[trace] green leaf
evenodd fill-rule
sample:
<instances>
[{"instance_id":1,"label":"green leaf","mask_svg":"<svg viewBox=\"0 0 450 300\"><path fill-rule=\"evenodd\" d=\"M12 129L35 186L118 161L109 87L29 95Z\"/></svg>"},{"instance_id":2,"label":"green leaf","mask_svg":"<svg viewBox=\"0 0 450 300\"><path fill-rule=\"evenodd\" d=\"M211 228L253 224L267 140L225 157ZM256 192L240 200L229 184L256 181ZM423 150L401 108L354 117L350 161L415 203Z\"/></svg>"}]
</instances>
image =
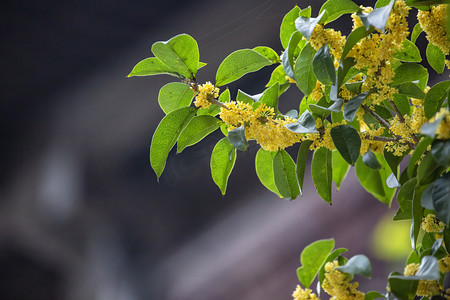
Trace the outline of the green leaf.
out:
<instances>
[{"instance_id":1,"label":"green leaf","mask_svg":"<svg viewBox=\"0 0 450 300\"><path fill-rule=\"evenodd\" d=\"M423 77L427 76L428 72L426 68L425 68L419 64L415 63L404 63L395 69L395 75L393 79L391 84L392 86L396 86L401 84L410 82L422 79Z\"/></svg>"},{"instance_id":2,"label":"green leaf","mask_svg":"<svg viewBox=\"0 0 450 300\"><path fill-rule=\"evenodd\" d=\"M356 255L351 258L348 261L345 265L337 267L336 269L342 272L350 274L358 275L362 275L369 278L371 277L371 271L372 271L370 262L368 258L364 255Z\"/></svg>"},{"instance_id":3,"label":"green leaf","mask_svg":"<svg viewBox=\"0 0 450 300\"><path fill-rule=\"evenodd\" d=\"M420 201L424 188L416 188L414 191L412 201L412 220L410 234L411 246L413 250L416 250L416 246L417 240L419 233L423 215L423 208L421 205L421 201Z\"/></svg>"},{"instance_id":4,"label":"green leaf","mask_svg":"<svg viewBox=\"0 0 450 300\"><path fill-rule=\"evenodd\" d=\"M236 158L236 150L226 137L223 137L215 146L212 153L210 163L212 178L215 183L220 189L223 196L226 191L228 179L234 166Z\"/></svg>"},{"instance_id":5,"label":"green leaf","mask_svg":"<svg viewBox=\"0 0 450 300\"><path fill-rule=\"evenodd\" d=\"M437 73L442 74L444 70L445 66L445 55L440 48L436 46L430 42L427 47L426 50L426 54L428 62L430 65Z\"/></svg>"},{"instance_id":6,"label":"green leaf","mask_svg":"<svg viewBox=\"0 0 450 300\"><path fill-rule=\"evenodd\" d=\"M179 136L183 130L195 115L196 109L192 107L184 107L175 110L165 116L159 124L153 135L150 150L150 163L158 178L160 177L164 169L169 152L175 144Z\"/></svg>"},{"instance_id":7,"label":"green leaf","mask_svg":"<svg viewBox=\"0 0 450 300\"><path fill-rule=\"evenodd\" d=\"M425 116L429 119L433 117L440 108L444 100L447 96L448 92L450 88L450 81L443 81L436 84L429 90L427 94L424 102L424 106Z\"/></svg>"},{"instance_id":8,"label":"green leaf","mask_svg":"<svg viewBox=\"0 0 450 300\"><path fill-rule=\"evenodd\" d=\"M298 6L296 6L286 14L283 19L280 28L280 40L284 49L286 49L289 43L289 40L292 34L292 33L296 31L295 25L295 21L299 16L299 14L301 10Z\"/></svg>"},{"instance_id":9,"label":"green leaf","mask_svg":"<svg viewBox=\"0 0 450 300\"><path fill-rule=\"evenodd\" d=\"M311 173L314 184L319 196L327 202L331 204L331 198L332 176L332 152L326 148L322 147L315 150L313 156L311 166Z\"/></svg>"},{"instance_id":10,"label":"green leaf","mask_svg":"<svg viewBox=\"0 0 450 300\"><path fill-rule=\"evenodd\" d=\"M194 96L193 90L186 84L178 82L173 82L165 85L161 88L158 96L158 100L159 104L163 111L167 114L174 110L178 108L185 107L189 106Z\"/></svg>"},{"instance_id":11,"label":"green leaf","mask_svg":"<svg viewBox=\"0 0 450 300\"><path fill-rule=\"evenodd\" d=\"M247 149L249 145L247 140L245 136L245 126L243 125L239 127L232 130L228 131L228 141L237 149L243 151L247 150Z\"/></svg>"},{"instance_id":12,"label":"green leaf","mask_svg":"<svg viewBox=\"0 0 450 300\"><path fill-rule=\"evenodd\" d=\"M320 240L313 243L304 248L301 254L300 260L302 266L297 269L297 275L300 282L305 288L309 288L320 269L333 249L335 243L333 239L327 240Z\"/></svg>"},{"instance_id":13,"label":"green leaf","mask_svg":"<svg viewBox=\"0 0 450 300\"><path fill-rule=\"evenodd\" d=\"M450 173L447 173L436 181L433 188L432 193L433 205L435 209L437 217L448 226L450 226Z\"/></svg>"},{"instance_id":14,"label":"green leaf","mask_svg":"<svg viewBox=\"0 0 450 300\"><path fill-rule=\"evenodd\" d=\"M309 152L309 148L313 141L309 140L303 140L300 145L297 157L296 166L297 164L296 171L297 177L301 192L303 189L304 176L306 165L307 159Z\"/></svg>"},{"instance_id":15,"label":"green leaf","mask_svg":"<svg viewBox=\"0 0 450 300\"><path fill-rule=\"evenodd\" d=\"M450 164L450 139L445 139L447 140L437 140L433 141L431 148L431 153L436 162L440 165L444 167L448 167Z\"/></svg>"},{"instance_id":16,"label":"green leaf","mask_svg":"<svg viewBox=\"0 0 450 300\"><path fill-rule=\"evenodd\" d=\"M415 281L420 280L439 280L440 276L438 266L438 261L436 257L432 256L424 256L422 259L419 269L416 274L411 276L395 275L390 276L390 278L395 278L405 280Z\"/></svg>"},{"instance_id":17,"label":"green leaf","mask_svg":"<svg viewBox=\"0 0 450 300\"><path fill-rule=\"evenodd\" d=\"M362 160L366 166L367 166L373 169L381 169L382 167L380 163L378 161L376 156L369 148L368 151L362 156Z\"/></svg>"},{"instance_id":18,"label":"green leaf","mask_svg":"<svg viewBox=\"0 0 450 300\"><path fill-rule=\"evenodd\" d=\"M177 146L177 153L181 152L187 147L195 144L200 141L209 134L218 129L223 122L215 117L207 115L203 115L201 116L197 116L192 119L185 128L180 135L178 139Z\"/></svg>"},{"instance_id":19,"label":"green leaf","mask_svg":"<svg viewBox=\"0 0 450 300\"><path fill-rule=\"evenodd\" d=\"M159 60L179 74L187 78L194 79L199 67L199 51L197 43L194 38L186 34L180 34L164 42L157 42L152 45L151 50L152 52Z\"/></svg>"},{"instance_id":20,"label":"green leaf","mask_svg":"<svg viewBox=\"0 0 450 300\"><path fill-rule=\"evenodd\" d=\"M255 162L255 167L257 175L261 183L269 190L281 197L281 195L278 190L275 184L274 174L273 167L273 162L276 152L267 151L260 147L256 155Z\"/></svg>"},{"instance_id":21,"label":"green leaf","mask_svg":"<svg viewBox=\"0 0 450 300\"><path fill-rule=\"evenodd\" d=\"M359 6L357 4L350 0L327 0L322 6L319 13L322 13L322 11L326 10L327 14L326 24L340 17L341 15L351 13L357 12L359 10Z\"/></svg>"},{"instance_id":22,"label":"green leaf","mask_svg":"<svg viewBox=\"0 0 450 300\"><path fill-rule=\"evenodd\" d=\"M401 161L403 160L404 156L397 156L392 153L394 152L390 152L385 148L383 152L384 157L394 175L397 177L398 175L399 167L398 167Z\"/></svg>"},{"instance_id":23,"label":"green leaf","mask_svg":"<svg viewBox=\"0 0 450 300\"><path fill-rule=\"evenodd\" d=\"M299 44L302 40L302 35L297 31L291 35L288 46L284 52L283 53L281 59L282 59L282 63L284 70L289 77L295 80L296 79L293 69L294 71L294 56Z\"/></svg>"},{"instance_id":24,"label":"green leaf","mask_svg":"<svg viewBox=\"0 0 450 300\"><path fill-rule=\"evenodd\" d=\"M408 83L404 83L397 86L399 94L395 94L394 97L398 99L398 96L407 96L419 99L425 99L426 95L416 84L411 82L406 82Z\"/></svg>"},{"instance_id":25,"label":"green leaf","mask_svg":"<svg viewBox=\"0 0 450 300\"><path fill-rule=\"evenodd\" d=\"M315 122L314 118L310 112L306 110L297 120L297 122L291 123L284 125L286 128L293 132L298 133L317 133Z\"/></svg>"},{"instance_id":26,"label":"green leaf","mask_svg":"<svg viewBox=\"0 0 450 300\"><path fill-rule=\"evenodd\" d=\"M300 16L295 21L295 26L298 31L304 36L308 39L309 39L315 27L319 22L321 20L325 13L325 11L322 11L317 18L312 18Z\"/></svg>"},{"instance_id":27,"label":"green leaf","mask_svg":"<svg viewBox=\"0 0 450 300\"><path fill-rule=\"evenodd\" d=\"M200 108L197 112L197 115L206 115L215 116L220 113L221 107L215 104L213 104L207 108L201 109ZM230 100L231 97L229 89L227 89L221 93L218 100L219 101L223 103L227 103L231 101Z\"/></svg>"},{"instance_id":28,"label":"green leaf","mask_svg":"<svg viewBox=\"0 0 450 300\"><path fill-rule=\"evenodd\" d=\"M417 47L414 43L406 39L404 39L402 43L402 48L394 54L394 58L395 58L401 61L410 62L421 62L422 60L419 49Z\"/></svg>"},{"instance_id":29,"label":"green leaf","mask_svg":"<svg viewBox=\"0 0 450 300\"><path fill-rule=\"evenodd\" d=\"M411 109L409 100L407 96L398 94L394 94L393 96L393 100L395 104L399 110L402 115L411 115Z\"/></svg>"},{"instance_id":30,"label":"green leaf","mask_svg":"<svg viewBox=\"0 0 450 300\"><path fill-rule=\"evenodd\" d=\"M421 199L421 204L425 209L434 210L435 210L433 200L432 194L434 185L434 182L433 182L428 185L428 186L424 191L422 194Z\"/></svg>"},{"instance_id":31,"label":"green leaf","mask_svg":"<svg viewBox=\"0 0 450 300\"><path fill-rule=\"evenodd\" d=\"M412 219L412 200L414 196L415 189L417 185L417 178L415 177L406 182L399 190L397 197L398 205L399 203L399 208L396 214L393 219L395 221L399 220Z\"/></svg>"},{"instance_id":32,"label":"green leaf","mask_svg":"<svg viewBox=\"0 0 450 300\"><path fill-rule=\"evenodd\" d=\"M444 230L443 234L445 247L447 250L450 249L450 228L447 226Z\"/></svg>"},{"instance_id":33,"label":"green leaf","mask_svg":"<svg viewBox=\"0 0 450 300\"><path fill-rule=\"evenodd\" d=\"M265 90L260 99L259 98L259 103L263 103L270 107L273 107L276 112L278 108L279 88L279 84L277 83Z\"/></svg>"},{"instance_id":34,"label":"green leaf","mask_svg":"<svg viewBox=\"0 0 450 300\"><path fill-rule=\"evenodd\" d=\"M427 147L431 144L432 140L428 138L424 138L417 146L412 155L407 169L408 177L412 178L416 176L417 165L419 165L417 163L421 158L424 153L427 149Z\"/></svg>"},{"instance_id":35,"label":"green leaf","mask_svg":"<svg viewBox=\"0 0 450 300\"><path fill-rule=\"evenodd\" d=\"M299 79L296 82L298 87L305 95L309 95L314 89L316 85L317 79L313 71L312 63L314 56L316 52L312 46L308 42L301 52L295 64L294 71L295 77Z\"/></svg>"},{"instance_id":36,"label":"green leaf","mask_svg":"<svg viewBox=\"0 0 450 300\"><path fill-rule=\"evenodd\" d=\"M436 163L431 153L429 153L425 155L425 156L422 160L417 169L417 175L419 182L420 185L424 185L430 183L436 179L438 178L441 173L445 168Z\"/></svg>"},{"instance_id":37,"label":"green leaf","mask_svg":"<svg viewBox=\"0 0 450 300\"><path fill-rule=\"evenodd\" d=\"M238 90L238 94L237 92L236 100L242 102L249 104L254 104L254 102L258 102L261 97L264 94L262 93L254 95L250 95L239 89Z\"/></svg>"},{"instance_id":38,"label":"green leaf","mask_svg":"<svg viewBox=\"0 0 450 300\"><path fill-rule=\"evenodd\" d=\"M145 76L165 74L177 77L180 77L180 75L163 63L156 57L151 57L143 60L139 62L134 67L128 76L128 77L137 76Z\"/></svg>"},{"instance_id":39,"label":"green leaf","mask_svg":"<svg viewBox=\"0 0 450 300\"><path fill-rule=\"evenodd\" d=\"M374 291L369 291L369 292L365 294L364 299L365 300L371 300L379 298L384 298L386 297L378 292Z\"/></svg>"},{"instance_id":40,"label":"green leaf","mask_svg":"<svg viewBox=\"0 0 450 300\"><path fill-rule=\"evenodd\" d=\"M330 132L333 142L339 152L342 156L349 164L354 165L360 154L361 140L358 133L352 126L348 125L338 125L340 126L333 127Z\"/></svg>"},{"instance_id":41,"label":"green leaf","mask_svg":"<svg viewBox=\"0 0 450 300\"><path fill-rule=\"evenodd\" d=\"M362 157L358 158L355 168L357 176L362 186L370 193L376 198L380 201L386 204L390 205L395 193L396 189L392 189L387 187L385 183L387 178L391 173L390 169L387 163L384 158L381 154L375 154L383 169L373 169L366 166L362 161Z\"/></svg>"},{"instance_id":42,"label":"green leaf","mask_svg":"<svg viewBox=\"0 0 450 300\"><path fill-rule=\"evenodd\" d=\"M400 299L410 300L414 299L418 284L418 281L410 280L396 272L390 274L388 280L390 291L396 296Z\"/></svg>"},{"instance_id":43,"label":"green leaf","mask_svg":"<svg viewBox=\"0 0 450 300\"><path fill-rule=\"evenodd\" d=\"M423 30L420 24L421 23L417 23L414 27L412 32L411 35L411 40L414 44L415 43L420 34Z\"/></svg>"},{"instance_id":44,"label":"green leaf","mask_svg":"<svg viewBox=\"0 0 450 300\"><path fill-rule=\"evenodd\" d=\"M265 46L259 46L252 49L257 52L269 60L273 63L276 63L281 61L279 56L276 51L269 47Z\"/></svg>"},{"instance_id":45,"label":"green leaf","mask_svg":"<svg viewBox=\"0 0 450 300\"><path fill-rule=\"evenodd\" d=\"M350 168L350 163L349 165L337 150L333 150L332 153L332 178L335 183L338 191L340 189L340 185L347 175Z\"/></svg>"},{"instance_id":46,"label":"green leaf","mask_svg":"<svg viewBox=\"0 0 450 300\"><path fill-rule=\"evenodd\" d=\"M369 30L372 26L378 29L382 32L384 32L384 29L392 8L396 0L392 0L389 4L383 7L380 7L375 9L369 13L359 13L357 14L360 18L364 25Z\"/></svg>"},{"instance_id":47,"label":"green leaf","mask_svg":"<svg viewBox=\"0 0 450 300\"><path fill-rule=\"evenodd\" d=\"M317 79L321 82L326 85L330 85L336 83L336 74L334 66L334 59L329 51L328 43L318 50L314 56L312 63L313 71Z\"/></svg>"},{"instance_id":48,"label":"green leaf","mask_svg":"<svg viewBox=\"0 0 450 300\"><path fill-rule=\"evenodd\" d=\"M420 129L422 134L423 134L430 138L434 139L436 132L437 129L444 117L444 115L436 119L431 123L428 123L428 122L422 125L421 129ZM429 138L428 141L430 141L431 142Z\"/></svg>"},{"instance_id":49,"label":"green leaf","mask_svg":"<svg viewBox=\"0 0 450 300\"><path fill-rule=\"evenodd\" d=\"M286 75L287 75L282 65L281 64L278 66L272 71L270 79L266 86L267 87L271 86L278 82L279 84L283 84L287 82Z\"/></svg>"},{"instance_id":50,"label":"green leaf","mask_svg":"<svg viewBox=\"0 0 450 300\"><path fill-rule=\"evenodd\" d=\"M354 46L357 43L362 39L370 34L373 30L374 29L367 30L365 27L361 26L352 31L348 36L344 46L342 56L343 60Z\"/></svg>"},{"instance_id":51,"label":"green leaf","mask_svg":"<svg viewBox=\"0 0 450 300\"><path fill-rule=\"evenodd\" d=\"M346 120L350 122L352 122L354 119L356 115L357 110L358 110L362 103L367 97L369 94L369 92L365 92L361 94L360 94L353 98L349 100L343 109L343 115Z\"/></svg>"},{"instance_id":52,"label":"green leaf","mask_svg":"<svg viewBox=\"0 0 450 300\"><path fill-rule=\"evenodd\" d=\"M289 200L294 199L301 193L298 182L296 172L296 167L294 162L288 153L284 150L280 150L275 154L273 161L273 168L275 183L278 190L281 195L285 198Z\"/></svg>"},{"instance_id":53,"label":"green leaf","mask_svg":"<svg viewBox=\"0 0 450 300\"><path fill-rule=\"evenodd\" d=\"M248 73L257 71L264 67L272 64L272 62L254 50L248 49L242 49L234 52L227 56L224 60L220 65L217 71L216 76L216 86L222 86L238 79Z\"/></svg>"}]
</instances>

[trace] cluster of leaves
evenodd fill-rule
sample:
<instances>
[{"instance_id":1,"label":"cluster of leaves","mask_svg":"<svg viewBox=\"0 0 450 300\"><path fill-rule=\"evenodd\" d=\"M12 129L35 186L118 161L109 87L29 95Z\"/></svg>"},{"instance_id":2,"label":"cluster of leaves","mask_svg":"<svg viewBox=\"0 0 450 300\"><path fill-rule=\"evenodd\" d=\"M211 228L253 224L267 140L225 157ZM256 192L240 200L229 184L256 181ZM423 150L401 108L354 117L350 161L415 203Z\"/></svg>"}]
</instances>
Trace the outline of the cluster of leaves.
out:
<instances>
[{"instance_id":1,"label":"cluster of leaves","mask_svg":"<svg viewBox=\"0 0 450 300\"><path fill-rule=\"evenodd\" d=\"M378 200L389 205L398 191L399 209L393 220L411 219L411 244L414 251L407 262L422 262L424 273L408 279L394 272L389 278L390 291L400 299L410 299L414 296L418 280L436 278L437 259L447 255L450 248L450 139L437 139L436 132L444 117L438 117L422 126L420 134L414 135L414 142L403 141L388 130L378 140L409 144L409 148L400 157L385 149L382 154L369 151L360 156L361 142L360 127L354 116L364 107L364 121L375 126L384 126L395 117L408 116L414 118L411 98L423 100L425 117L430 120L443 108L449 108L450 81L441 81L425 91L428 80L428 70L418 63L423 60L415 43L422 30L419 24L414 27L410 38L403 41L403 47L390 62L394 67L395 75L390 85L399 91L393 101L386 101L373 107L364 106L364 101L372 91L361 93L361 82L349 82L355 75L365 71L355 68L355 60L347 55L357 43L376 30L383 31L395 1L379 0L371 13L362 13L358 5L350 0L328 0L323 5L317 17L311 17L311 8L301 9L297 6L284 16L280 29L280 40L284 50L282 56L267 46L237 50L224 59L216 72L215 87L223 87L248 73L257 71L266 66L276 66L262 94L250 95L240 90L234 98L255 108L263 104L274 109L278 117L292 117L297 121L286 126L290 131L300 134L317 133L316 122L333 123L348 122L331 128L330 134L336 150L331 151L325 147L316 147L313 153L311 168L312 179L319 195L331 205L333 181L339 189L351 166L355 166L356 174L362 186ZM166 84L159 92L158 102L165 114L153 136L150 151L150 163L158 178L162 175L170 150L177 144L178 153L195 144L219 128L225 136L214 147L211 158L211 171L213 180L224 194L239 151L246 151L248 144L244 126L230 130L217 115L233 97L227 88L208 108L200 108L190 105L198 93L197 71L207 64L201 62L197 42L188 34L180 34L167 41L154 43L151 48L153 56L140 61L128 76L144 76L164 74L176 77L178 81ZM262 184L268 189L283 198L294 199L301 194L308 155L313 141L303 138L295 161L283 148L277 151L259 150L255 159L256 173ZM316 51L308 41L317 24L324 25L347 13L357 13L365 25L354 29L347 37L337 69L329 47L325 45ZM338 258L345 249L332 250L335 243L327 240L325 250L304 251L302 258L303 267L298 270L300 282L308 288L318 271L320 280L324 262ZM284 114L278 110L278 99L290 86L296 86L304 95L298 107ZM422 218L432 212L445 224L442 240L431 234L419 235ZM430 42L425 53L432 68L442 75L445 65L445 54ZM357 275L362 268L367 273L366 260L352 259L346 263L342 261L342 271ZM409 0L406 4L425 10L444 1L419 1ZM317 102L310 99L318 81L324 86L324 96ZM344 87L358 95L347 101L338 97L339 93ZM406 157L410 158L407 167L400 171L400 163ZM362 260L365 266L353 266Z\"/></svg>"}]
</instances>

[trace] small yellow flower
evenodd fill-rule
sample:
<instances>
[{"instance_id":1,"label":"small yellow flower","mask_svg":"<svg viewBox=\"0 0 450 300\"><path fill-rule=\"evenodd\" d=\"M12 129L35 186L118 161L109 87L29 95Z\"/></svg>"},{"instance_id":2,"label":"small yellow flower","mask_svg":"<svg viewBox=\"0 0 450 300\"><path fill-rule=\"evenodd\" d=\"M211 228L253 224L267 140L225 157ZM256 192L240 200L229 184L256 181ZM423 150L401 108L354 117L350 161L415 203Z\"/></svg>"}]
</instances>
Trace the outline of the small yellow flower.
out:
<instances>
[{"instance_id":1,"label":"small yellow flower","mask_svg":"<svg viewBox=\"0 0 450 300\"><path fill-rule=\"evenodd\" d=\"M428 41L438 47L443 51L445 55L448 55L450 51L450 38L447 34L445 29L446 23L448 5L439 5L437 6L432 6L430 11L419 11L417 15L418 20L421 26L426 33Z\"/></svg>"},{"instance_id":2,"label":"small yellow flower","mask_svg":"<svg viewBox=\"0 0 450 300\"><path fill-rule=\"evenodd\" d=\"M434 214L428 214L423 220L421 225L422 229L426 231L427 232L439 232L443 231L445 227L445 223L441 222Z\"/></svg>"},{"instance_id":3,"label":"small yellow flower","mask_svg":"<svg viewBox=\"0 0 450 300\"><path fill-rule=\"evenodd\" d=\"M198 92L195 98L194 105L197 107L203 108L207 108L212 104L211 100L212 100L219 97L219 89L217 88L208 81L204 84L198 86Z\"/></svg>"},{"instance_id":4,"label":"small yellow flower","mask_svg":"<svg viewBox=\"0 0 450 300\"><path fill-rule=\"evenodd\" d=\"M309 288L303 289L299 286L301 285L297 285L296 290L293 292L292 296L294 300L319 300L315 293L312 292L312 290L308 289Z\"/></svg>"},{"instance_id":5,"label":"small yellow flower","mask_svg":"<svg viewBox=\"0 0 450 300\"><path fill-rule=\"evenodd\" d=\"M330 295L333 296L333 299L346 300L363 300L366 295L362 292L357 290L359 283L355 282L352 283L349 275L338 270L336 268L339 262L335 261L326 263L324 268L326 272L325 277L322 284L322 288Z\"/></svg>"},{"instance_id":6,"label":"small yellow flower","mask_svg":"<svg viewBox=\"0 0 450 300\"><path fill-rule=\"evenodd\" d=\"M439 294L439 286L437 280L420 280L417 288L416 295L418 296L422 296L431 297L431 296ZM416 263L412 263L407 265L404 270L404 276L411 276L416 274L419 269L420 265L420 264Z\"/></svg>"}]
</instances>

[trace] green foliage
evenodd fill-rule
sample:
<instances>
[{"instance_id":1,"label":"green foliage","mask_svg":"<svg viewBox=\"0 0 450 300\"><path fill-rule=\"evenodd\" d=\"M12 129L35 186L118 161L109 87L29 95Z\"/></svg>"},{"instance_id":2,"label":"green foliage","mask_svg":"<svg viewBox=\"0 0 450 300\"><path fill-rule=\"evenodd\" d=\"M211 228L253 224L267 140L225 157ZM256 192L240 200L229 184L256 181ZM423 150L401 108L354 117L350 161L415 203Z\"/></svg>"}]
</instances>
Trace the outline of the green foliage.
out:
<instances>
[{"instance_id":1,"label":"green foliage","mask_svg":"<svg viewBox=\"0 0 450 300\"><path fill-rule=\"evenodd\" d=\"M233 145L229 142L227 138L225 137L218 142L215 146L212 153L211 158L210 167L211 165L211 172L213 180L220 189L223 195L225 194L229 177L234 166L236 159L236 150Z\"/></svg>"},{"instance_id":2,"label":"green foliage","mask_svg":"<svg viewBox=\"0 0 450 300\"><path fill-rule=\"evenodd\" d=\"M314 152L312 160L311 169L311 173L314 184L319 195L327 202L331 204L332 171L332 152L325 148L319 148Z\"/></svg>"},{"instance_id":3,"label":"green foliage","mask_svg":"<svg viewBox=\"0 0 450 300\"><path fill-rule=\"evenodd\" d=\"M273 159L273 169L275 184L279 192L284 198L288 199L294 199L301 193L298 182L296 171L295 169L296 167L294 162L290 155L284 150L279 150L275 155Z\"/></svg>"}]
</instances>

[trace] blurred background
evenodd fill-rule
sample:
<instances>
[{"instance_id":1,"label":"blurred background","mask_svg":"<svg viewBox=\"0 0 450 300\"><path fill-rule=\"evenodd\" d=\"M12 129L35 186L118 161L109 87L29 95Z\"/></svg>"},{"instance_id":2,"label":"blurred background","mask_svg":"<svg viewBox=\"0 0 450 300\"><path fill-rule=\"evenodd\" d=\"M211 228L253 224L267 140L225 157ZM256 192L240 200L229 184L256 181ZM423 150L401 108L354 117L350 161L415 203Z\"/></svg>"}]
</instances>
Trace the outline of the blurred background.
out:
<instances>
[{"instance_id":1,"label":"blurred background","mask_svg":"<svg viewBox=\"0 0 450 300\"><path fill-rule=\"evenodd\" d=\"M400 271L408 250L408 222L392 225L390 219L396 210L378 202L360 187L352 170L339 191L334 193L332 207L320 199L312 186L310 176L306 178L303 197L293 201L286 201L269 192L258 182L254 168L254 158L258 147L253 143L248 151L238 153L237 162L229 181L227 194L222 196L210 177L209 160L212 149L221 136L220 131L179 154L171 153L159 184L148 162L149 145L153 133L163 114L157 103L158 89L175 78L167 76L132 78L125 77L137 62L152 55L149 49L154 42L168 39L179 33L188 33L198 40L201 61L209 63L198 74L199 83L215 79L215 71L222 60L234 50L266 45L281 53L279 26L284 15L296 4L303 8L311 5L316 16L323 1L230 1L180 0L38 1L2 1L0 57L1 110L0 229L0 299L127 300L156 299L288 299L298 283L296 275L301 250L308 244L320 238L336 238L336 247L349 247L348 257L363 253L372 259L373 277L370 281L359 278L363 292L372 289L384 292L388 271ZM266 67L260 72L248 75L229 87L234 97L239 88L250 94L261 93L274 67ZM292 87L280 100L282 111L297 107L302 95ZM330 25L348 34L351 24L349 15ZM384 249L390 253L389 260L376 250ZM295 159L298 147L291 147L290 152Z\"/></svg>"}]
</instances>

